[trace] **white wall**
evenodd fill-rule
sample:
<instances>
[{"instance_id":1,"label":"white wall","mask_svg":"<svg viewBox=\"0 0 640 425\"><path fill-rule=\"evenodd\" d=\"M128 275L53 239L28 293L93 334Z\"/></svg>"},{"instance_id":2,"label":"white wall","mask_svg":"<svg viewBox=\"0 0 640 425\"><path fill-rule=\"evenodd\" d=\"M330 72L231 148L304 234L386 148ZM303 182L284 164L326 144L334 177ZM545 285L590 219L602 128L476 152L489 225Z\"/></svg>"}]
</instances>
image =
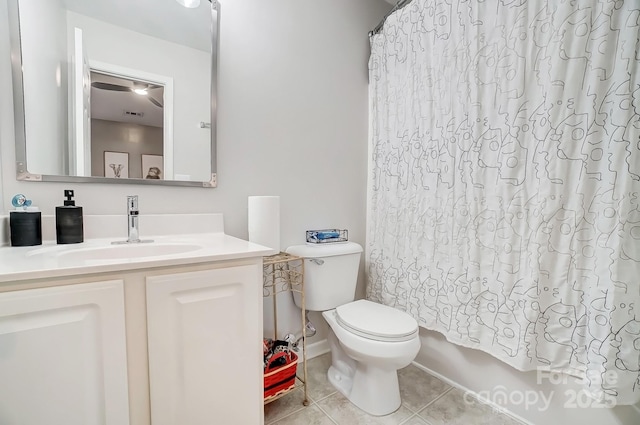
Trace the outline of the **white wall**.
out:
<instances>
[{"instance_id":1,"label":"white wall","mask_svg":"<svg viewBox=\"0 0 640 425\"><path fill-rule=\"evenodd\" d=\"M247 195L276 194L282 196L282 247L303 241L305 229L323 226L349 227L353 239L362 243L364 239L364 224L367 128L367 84L368 32L389 8L382 0L327 1L320 3L309 0L284 0L274 3L257 0L223 1L221 26L218 155L219 188L213 189L119 185L16 182L15 178L13 117L7 23L6 0L0 1L0 92L8 94L0 97L0 135L4 197L23 191L49 214L60 203L64 187L76 189L78 203L84 206L87 214L122 213L125 207L125 196L130 193L139 193L141 213L185 212L224 212L228 234L247 237Z\"/></svg>"},{"instance_id":2,"label":"white wall","mask_svg":"<svg viewBox=\"0 0 640 425\"><path fill-rule=\"evenodd\" d=\"M60 1L42 0L32 0L20 2L21 36L25 47L22 52L25 93L25 100L27 139L41 141L36 149L27 149L27 163L41 174L62 174L66 159L65 151L60 142L67 138L67 105L66 24L65 10Z\"/></svg>"},{"instance_id":3,"label":"white wall","mask_svg":"<svg viewBox=\"0 0 640 425\"><path fill-rule=\"evenodd\" d=\"M61 202L63 188L75 189L78 204L84 206L86 214L124 213L126 194L139 194L142 221L145 213L196 212L224 212L226 233L247 238L247 195L281 195L282 248L303 242L305 229L324 227L349 228L351 240L363 244L366 191L368 32L391 7L382 0L328 0L321 2L309 0L281 0L277 2L265 2L261 0L222 0L219 96L218 163L219 187L215 189L121 185L17 182L15 178L13 122L6 0L0 1L0 92L8 94L0 97L0 144L2 163L4 197L9 198L16 193L24 193L50 215Z\"/></svg>"},{"instance_id":4,"label":"white wall","mask_svg":"<svg viewBox=\"0 0 640 425\"><path fill-rule=\"evenodd\" d=\"M83 29L83 39L87 55L90 60L102 62L173 78L174 90L174 173L191 175L190 180L201 181L209 181L211 172L210 161L210 130L198 128L199 121L210 122L210 53L198 50L142 34L68 11L67 20L70 31L75 27Z\"/></svg>"},{"instance_id":5,"label":"white wall","mask_svg":"<svg viewBox=\"0 0 640 425\"><path fill-rule=\"evenodd\" d=\"M91 168L93 176L104 176L105 169L104 156L104 151L128 152L128 175L132 178L145 178L146 170L143 176L142 163L142 155L163 155L162 128L136 124L96 119L91 119L92 134L91 141Z\"/></svg>"}]
</instances>

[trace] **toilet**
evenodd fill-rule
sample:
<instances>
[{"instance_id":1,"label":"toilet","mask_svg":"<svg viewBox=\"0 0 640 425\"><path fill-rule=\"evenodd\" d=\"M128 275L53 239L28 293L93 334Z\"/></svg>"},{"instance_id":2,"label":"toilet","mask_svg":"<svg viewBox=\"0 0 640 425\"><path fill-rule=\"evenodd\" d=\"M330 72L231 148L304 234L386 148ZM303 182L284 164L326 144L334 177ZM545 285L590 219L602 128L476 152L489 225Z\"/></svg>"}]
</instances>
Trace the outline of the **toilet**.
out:
<instances>
[{"instance_id":1,"label":"toilet","mask_svg":"<svg viewBox=\"0 0 640 425\"><path fill-rule=\"evenodd\" d=\"M320 311L330 327L328 339L332 357L332 363L327 373L330 383L357 407L371 415L380 416L390 414L399 408L401 404L397 370L410 364L416 356L420 348L417 322L413 317L402 311L366 300L354 300L362 246L352 242L329 244L311 244L291 246L286 252L304 258L305 309L311 311ZM299 294L294 292L294 301L300 308L302 298Z\"/></svg>"}]
</instances>

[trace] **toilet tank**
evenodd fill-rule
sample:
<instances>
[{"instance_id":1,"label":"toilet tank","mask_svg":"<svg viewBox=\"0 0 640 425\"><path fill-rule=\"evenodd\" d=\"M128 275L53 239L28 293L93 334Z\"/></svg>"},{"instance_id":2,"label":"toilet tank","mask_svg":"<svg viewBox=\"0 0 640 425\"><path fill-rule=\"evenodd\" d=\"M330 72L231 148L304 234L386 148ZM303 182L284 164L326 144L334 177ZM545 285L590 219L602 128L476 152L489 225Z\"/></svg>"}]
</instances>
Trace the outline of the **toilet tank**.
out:
<instances>
[{"instance_id":1,"label":"toilet tank","mask_svg":"<svg viewBox=\"0 0 640 425\"><path fill-rule=\"evenodd\" d=\"M360 259L363 249L359 244L352 242L344 242L342 243L294 245L288 248L285 252L304 258L304 274L305 308L312 311L323 311L332 309L354 300ZM301 295L293 291L295 304L301 307Z\"/></svg>"}]
</instances>

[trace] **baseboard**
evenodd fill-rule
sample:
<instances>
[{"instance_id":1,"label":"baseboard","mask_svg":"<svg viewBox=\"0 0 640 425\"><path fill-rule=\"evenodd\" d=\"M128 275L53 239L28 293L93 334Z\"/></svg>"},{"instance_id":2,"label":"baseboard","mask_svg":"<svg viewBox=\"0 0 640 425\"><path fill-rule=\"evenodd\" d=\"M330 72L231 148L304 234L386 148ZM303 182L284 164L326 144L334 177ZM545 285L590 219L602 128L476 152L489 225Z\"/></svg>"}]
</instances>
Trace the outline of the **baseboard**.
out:
<instances>
[{"instance_id":1,"label":"baseboard","mask_svg":"<svg viewBox=\"0 0 640 425\"><path fill-rule=\"evenodd\" d=\"M473 391L458 383L439 373L434 371L427 367L413 360L412 364L422 370L437 378L451 386L466 392L470 394L482 402L501 412L526 425L535 425L533 423L510 411L503 406L499 405L488 399L480 396L477 392Z\"/></svg>"},{"instance_id":2,"label":"baseboard","mask_svg":"<svg viewBox=\"0 0 640 425\"><path fill-rule=\"evenodd\" d=\"M307 357L307 361L313 358L329 352L330 350L327 339L324 339L307 345L306 349ZM297 353L299 357L299 362L303 361L302 349Z\"/></svg>"}]
</instances>

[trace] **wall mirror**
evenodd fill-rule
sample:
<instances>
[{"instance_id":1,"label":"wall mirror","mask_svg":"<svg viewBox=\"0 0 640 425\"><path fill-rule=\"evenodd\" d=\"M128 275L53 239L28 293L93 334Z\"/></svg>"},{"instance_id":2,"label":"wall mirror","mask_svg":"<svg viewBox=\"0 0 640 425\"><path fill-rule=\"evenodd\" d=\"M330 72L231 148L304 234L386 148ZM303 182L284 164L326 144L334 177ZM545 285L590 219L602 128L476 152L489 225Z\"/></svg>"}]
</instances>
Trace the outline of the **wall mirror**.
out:
<instances>
[{"instance_id":1,"label":"wall mirror","mask_svg":"<svg viewBox=\"0 0 640 425\"><path fill-rule=\"evenodd\" d=\"M8 0L9 12L16 129L16 160L18 180L149 184L216 187L216 91L219 6L216 0L190 0L190 8L171 0Z\"/></svg>"}]
</instances>

